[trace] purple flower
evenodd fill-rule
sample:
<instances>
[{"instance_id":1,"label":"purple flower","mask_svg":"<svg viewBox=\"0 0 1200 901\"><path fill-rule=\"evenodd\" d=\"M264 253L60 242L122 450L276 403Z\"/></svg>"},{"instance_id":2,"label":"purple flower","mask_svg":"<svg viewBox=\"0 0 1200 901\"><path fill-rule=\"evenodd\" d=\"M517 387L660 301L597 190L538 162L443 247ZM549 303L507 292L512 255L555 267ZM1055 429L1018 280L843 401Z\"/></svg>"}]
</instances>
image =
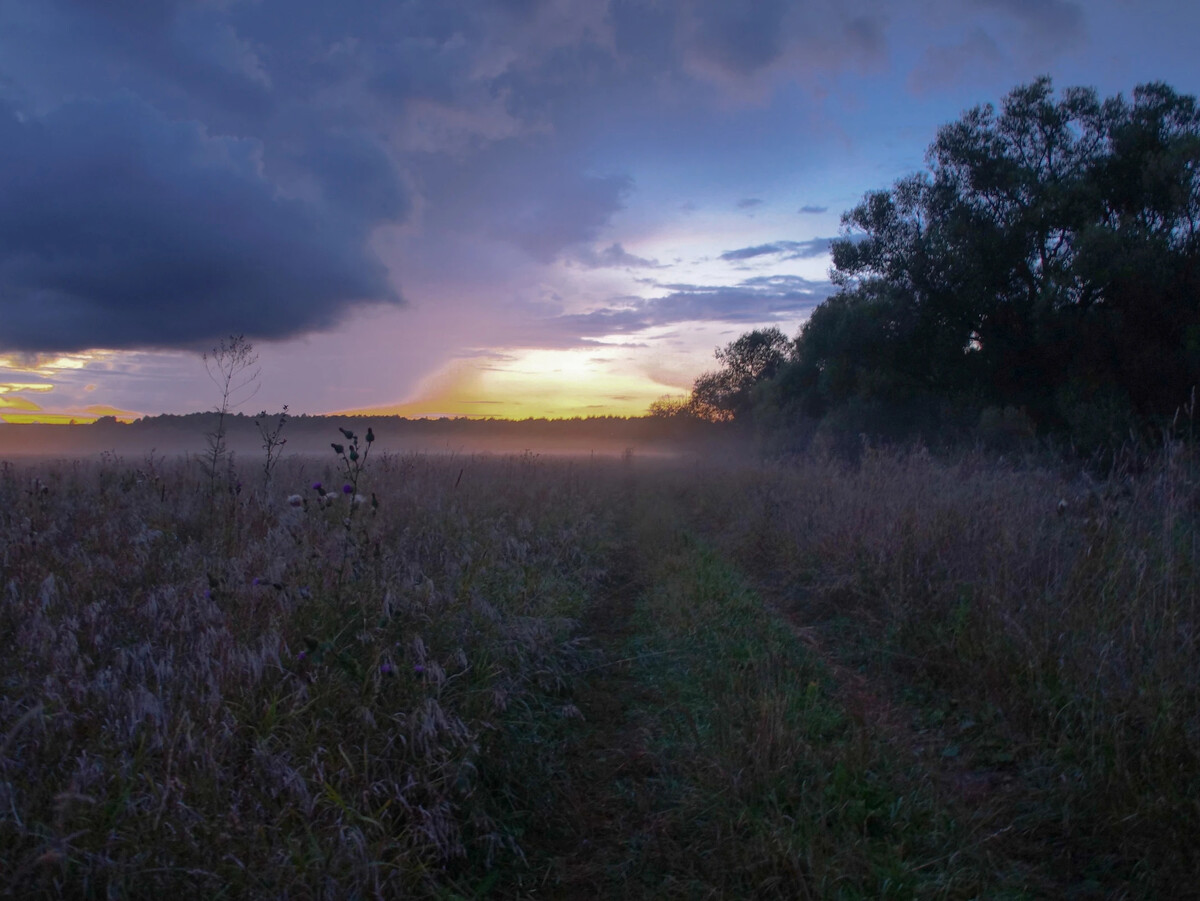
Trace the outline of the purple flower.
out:
<instances>
[{"instance_id":1,"label":"purple flower","mask_svg":"<svg viewBox=\"0 0 1200 901\"><path fill-rule=\"evenodd\" d=\"M296 658L299 661L303 661L306 659L307 655L305 651L302 650L297 653Z\"/></svg>"},{"instance_id":2,"label":"purple flower","mask_svg":"<svg viewBox=\"0 0 1200 901\"><path fill-rule=\"evenodd\" d=\"M252 585L256 586L260 584L260 580L257 576L252 579Z\"/></svg>"},{"instance_id":3,"label":"purple flower","mask_svg":"<svg viewBox=\"0 0 1200 901\"><path fill-rule=\"evenodd\" d=\"M316 491L321 492L323 487L321 482L317 481L312 484L312 489Z\"/></svg>"},{"instance_id":4,"label":"purple flower","mask_svg":"<svg viewBox=\"0 0 1200 901\"><path fill-rule=\"evenodd\" d=\"M342 488L343 493L348 495L354 492L353 486L350 483L344 484L343 489Z\"/></svg>"},{"instance_id":5,"label":"purple flower","mask_svg":"<svg viewBox=\"0 0 1200 901\"><path fill-rule=\"evenodd\" d=\"M418 664L413 667L414 673L420 674L424 672L426 668L422 665Z\"/></svg>"},{"instance_id":6,"label":"purple flower","mask_svg":"<svg viewBox=\"0 0 1200 901\"><path fill-rule=\"evenodd\" d=\"M390 663L385 662L380 665L380 670L383 675L389 675L393 672L393 668Z\"/></svg>"}]
</instances>

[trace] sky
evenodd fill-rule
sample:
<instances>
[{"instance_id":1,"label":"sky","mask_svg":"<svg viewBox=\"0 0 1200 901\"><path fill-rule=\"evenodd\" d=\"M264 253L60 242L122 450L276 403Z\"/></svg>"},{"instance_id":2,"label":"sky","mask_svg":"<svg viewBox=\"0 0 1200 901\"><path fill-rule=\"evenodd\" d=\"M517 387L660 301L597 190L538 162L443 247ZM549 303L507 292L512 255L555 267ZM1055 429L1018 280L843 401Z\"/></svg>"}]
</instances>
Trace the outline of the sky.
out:
<instances>
[{"instance_id":1,"label":"sky","mask_svg":"<svg viewBox=\"0 0 1200 901\"><path fill-rule=\"evenodd\" d=\"M713 350L752 328L775 326L794 336L815 305L831 294L829 245L844 213L865 195L919 169L939 126L1042 75L1111 96L1152 80L1200 95L1200 5L1188 0L746 0L0 0L0 420L66 421L209 410L221 400L200 355L231 335L244 335L258 352L258 390L240 409L517 417L640 414L656 397L685 394L698 374L714 367Z\"/></svg>"}]
</instances>

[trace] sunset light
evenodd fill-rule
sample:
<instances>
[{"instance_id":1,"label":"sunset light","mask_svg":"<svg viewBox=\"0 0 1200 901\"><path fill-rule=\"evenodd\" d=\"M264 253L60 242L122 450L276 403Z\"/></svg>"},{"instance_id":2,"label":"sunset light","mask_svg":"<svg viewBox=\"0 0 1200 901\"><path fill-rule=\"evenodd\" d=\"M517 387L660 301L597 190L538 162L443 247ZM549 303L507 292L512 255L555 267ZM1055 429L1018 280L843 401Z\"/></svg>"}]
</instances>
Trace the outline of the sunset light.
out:
<instances>
[{"instance_id":1,"label":"sunset light","mask_svg":"<svg viewBox=\"0 0 1200 901\"><path fill-rule=\"evenodd\" d=\"M625 374L614 356L621 357L618 347L615 353L585 350L539 350L515 351L480 367L464 360L426 380L410 402L364 410L348 410L343 412L416 417L441 416L489 417L518 419L642 415L654 399L680 389L676 386L665 385L633 372Z\"/></svg>"}]
</instances>

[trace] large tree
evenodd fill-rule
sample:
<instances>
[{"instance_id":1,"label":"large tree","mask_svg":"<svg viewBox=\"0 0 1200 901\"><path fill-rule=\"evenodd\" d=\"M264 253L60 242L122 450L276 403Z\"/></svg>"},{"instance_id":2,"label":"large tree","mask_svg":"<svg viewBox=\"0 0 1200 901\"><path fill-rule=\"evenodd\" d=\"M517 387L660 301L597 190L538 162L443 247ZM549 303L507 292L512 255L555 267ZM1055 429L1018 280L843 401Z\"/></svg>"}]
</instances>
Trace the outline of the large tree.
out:
<instances>
[{"instance_id":1,"label":"large tree","mask_svg":"<svg viewBox=\"0 0 1200 901\"><path fill-rule=\"evenodd\" d=\"M927 155L927 170L869 195L843 218L844 238L833 246L834 279L842 291L816 311L798 339L792 371L780 375L810 412L822 412L855 398L898 404L931 396L960 404L1021 406L1045 428L1065 425L1076 408L1098 398L1113 400L1141 419L1171 413L1200 379L1200 114L1195 100L1159 83L1137 87L1129 101L1119 96L1101 102L1091 89L1071 88L1056 96L1048 78L1010 92L999 110L981 105L940 130Z\"/></svg>"}]
</instances>

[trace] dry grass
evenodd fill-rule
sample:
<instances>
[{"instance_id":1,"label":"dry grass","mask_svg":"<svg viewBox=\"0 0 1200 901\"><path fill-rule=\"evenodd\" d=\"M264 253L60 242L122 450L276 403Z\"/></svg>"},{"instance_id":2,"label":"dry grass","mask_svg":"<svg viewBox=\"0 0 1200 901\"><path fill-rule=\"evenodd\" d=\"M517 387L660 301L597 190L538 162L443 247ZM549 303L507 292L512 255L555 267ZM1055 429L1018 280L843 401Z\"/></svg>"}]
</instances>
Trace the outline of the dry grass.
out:
<instances>
[{"instance_id":1,"label":"dry grass","mask_svg":"<svg viewBox=\"0 0 1200 901\"><path fill-rule=\"evenodd\" d=\"M1097 480L1040 462L870 451L854 467L819 457L778 464L373 456L353 507L330 460L285 459L267 491L232 480L215 505L197 467L164 460L71 462L0 468L0 687L0 884L19 897L143 897L181 889L192 894L304 898L523 895L585 884L572 866L640 896L1053 896L1176 896L1200 874L1193 838L1200 828L1200 675L1197 549L1200 467L1193 451L1172 443L1135 473ZM641 594L604 630L605 569L622 559ZM610 754L611 786L585 786L592 752ZM601 835L613 848L568 848L570 835ZM592 800L602 821L591 831L575 823ZM332 506L317 502L316 481L339 492ZM599 697L620 686L631 698Z\"/></svg>"},{"instance_id":2,"label":"dry grass","mask_svg":"<svg viewBox=\"0 0 1200 901\"><path fill-rule=\"evenodd\" d=\"M963 811L1005 833L1003 854L1045 867L1061 885L1153 895L1193 883L1200 867L1193 836L1200 833L1200 625L1197 527L1200 523L1200 464L1193 450L1170 443L1136 473L1100 480L1029 461L1000 463L973 454L947 462L921 452L869 451L856 467L825 458L714 475L697 471L678 483L673 504L686 508L711 541L746 571L799 623L816 626L838 661L863 669L875 690L903 706L915 725L909 740L946 753L932 768L953 769L949 782L990 789L963 791Z\"/></svg>"},{"instance_id":3,"label":"dry grass","mask_svg":"<svg viewBox=\"0 0 1200 901\"><path fill-rule=\"evenodd\" d=\"M574 622L601 568L608 535L595 488L576 463L546 464L532 458L460 460L391 457L378 460L367 488L379 497L379 512L351 511L348 496L325 508L309 485L336 477L329 467L295 460L276 471L277 496L235 487L213 511L198 471L180 464L71 463L20 470L7 465L0 477L4 581L0 633L9 636L0 669L0 883L20 896L147 896L182 885L205 894L324 897L432 892L472 866L521 857L508 818L510 797L541 778L530 720L554 719L565 704L557 698L585 656L575 641ZM295 509L283 499L294 490L309 500Z\"/></svg>"}]
</instances>

